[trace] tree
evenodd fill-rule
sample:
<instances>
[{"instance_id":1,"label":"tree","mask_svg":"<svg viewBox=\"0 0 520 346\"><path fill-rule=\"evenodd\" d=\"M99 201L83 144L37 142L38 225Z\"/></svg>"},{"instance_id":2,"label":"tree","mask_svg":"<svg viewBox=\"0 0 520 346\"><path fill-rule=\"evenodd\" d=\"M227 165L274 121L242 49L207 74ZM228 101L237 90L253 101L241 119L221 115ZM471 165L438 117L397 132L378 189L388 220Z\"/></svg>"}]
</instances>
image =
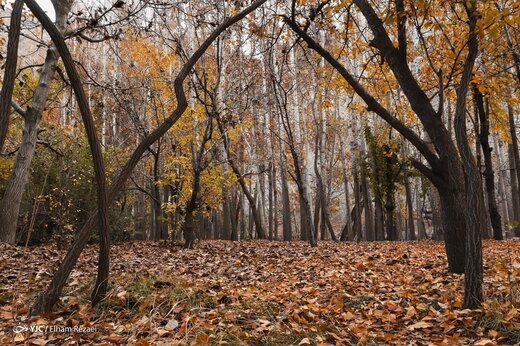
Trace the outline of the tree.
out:
<instances>
[{"instance_id":1,"label":"tree","mask_svg":"<svg viewBox=\"0 0 520 346\"><path fill-rule=\"evenodd\" d=\"M194 66L208 48L222 32L235 23L239 21L262 5L267 0L258 0L236 14L226 19L214 29L208 37L191 56L178 73L175 79L174 84L175 95L177 103L175 110L171 113L169 117L141 141L115 179L108 190L107 197L108 203L112 202L123 187L126 181L141 158L143 154L151 145L165 134L177 121L182 116L188 105L183 85L184 81ZM58 299L67 280L69 275L78 259L90 236L92 230L99 216L98 211L94 211L90 217L78 233L76 240L56 271L51 282L45 291L39 295L30 312L33 315L37 315L47 311L51 311Z\"/></svg>"},{"instance_id":2,"label":"tree","mask_svg":"<svg viewBox=\"0 0 520 346\"><path fill-rule=\"evenodd\" d=\"M285 16L285 21L294 32L306 42L310 49L315 51L334 67L337 72L345 79L353 90L368 105L368 110L374 112L399 132L421 153L428 163L429 167L415 160L414 166L431 180L439 192L443 209L443 224L445 232L445 241L450 271L459 273L466 272L467 292L466 306L471 306L483 296L477 292L482 290L481 261L479 266L479 233L480 227L474 217L458 206L477 202L473 200L475 191L480 185L473 186L475 179L471 153L467 149L467 138L464 113L466 104L467 86L472 76L474 62L478 49L476 34L476 1L466 6L469 24L468 39L470 48L463 66L462 77L457 92L457 108L455 117L457 125L457 145L453 141L441 117L444 110L444 81L441 68L437 68L439 79L439 107L435 110L430 99L415 77L408 62L407 16L404 1L395 0L393 11L396 20L397 42L394 44L382 20L372 5L367 0L354 0L353 2L365 19L373 35L368 44L377 50L388 66L404 94L411 108L417 116L423 127L435 146L435 151L431 150L425 141L374 98L344 66L340 61L308 34L309 20L303 28L296 22L295 1L290 16ZM472 204L475 208L472 212L483 212L479 204ZM467 177L465 186L459 183ZM457 149L464 151L460 157ZM466 267L466 257L469 261Z\"/></svg>"},{"instance_id":3,"label":"tree","mask_svg":"<svg viewBox=\"0 0 520 346\"><path fill-rule=\"evenodd\" d=\"M38 85L33 92L31 106L24 113L24 128L22 140L11 175L7 183L4 193L0 202L0 240L6 241L12 243L16 243L16 233L18 222L19 209L28 179L30 166L36 147L39 124L42 116L55 72L58 59L59 56L55 47L51 46L47 51L45 61L39 78ZM71 3L67 2L64 6L57 10L56 22L60 31L65 31L67 18ZM1 131L7 133L7 113L2 116L5 125ZM8 90L8 84L5 84L6 98L10 92ZM10 102L3 103L4 107L9 106ZM16 61L9 60L15 64L13 68L16 68ZM17 30L17 25L12 29ZM7 68L13 69L12 65ZM9 53L13 54L14 50Z\"/></svg>"},{"instance_id":4,"label":"tree","mask_svg":"<svg viewBox=\"0 0 520 346\"><path fill-rule=\"evenodd\" d=\"M100 247L98 265L98 272L96 284L92 294L92 304L94 305L100 302L106 294L108 284L110 243L108 229L108 210L106 188L106 179L103 158L95 127L86 96L82 87L80 78L75 69L74 62L61 35L64 30L68 14L72 5L72 0L65 1L59 5L53 2L58 20L57 21L58 25L61 29L56 28L36 2L32 0L25 0L28 6L45 28L51 37L57 50L53 53L54 57L52 61L54 70L57 59L57 51L61 56L64 64L75 92L85 128L92 156L96 180L99 215L98 221L100 241Z\"/></svg>"},{"instance_id":5,"label":"tree","mask_svg":"<svg viewBox=\"0 0 520 346\"><path fill-rule=\"evenodd\" d=\"M18 48L21 26L21 20L23 5L23 0L17 0L13 5L11 16L7 50L5 68L2 88L0 94L0 152L2 151L8 131L9 121L9 112L11 105L15 80L18 54Z\"/></svg>"}]
</instances>

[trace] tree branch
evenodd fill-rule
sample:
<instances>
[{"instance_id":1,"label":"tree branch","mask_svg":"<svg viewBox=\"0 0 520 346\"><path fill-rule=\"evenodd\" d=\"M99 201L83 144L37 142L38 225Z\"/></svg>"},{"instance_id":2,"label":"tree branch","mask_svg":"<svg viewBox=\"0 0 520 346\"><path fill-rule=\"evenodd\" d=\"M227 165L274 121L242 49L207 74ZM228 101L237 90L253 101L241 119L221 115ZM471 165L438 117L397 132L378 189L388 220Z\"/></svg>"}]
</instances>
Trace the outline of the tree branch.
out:
<instances>
[{"instance_id":1,"label":"tree branch","mask_svg":"<svg viewBox=\"0 0 520 346\"><path fill-rule=\"evenodd\" d=\"M439 159L436 154L432 152L427 143L420 138L415 132L396 118L385 108L348 72L345 67L317 42L311 37L295 22L284 16L284 20L294 32L298 34L307 44L310 48L318 53L345 79L354 90L363 100L367 104L368 110L374 112L400 133L417 148L430 164L432 167L439 164Z\"/></svg>"}]
</instances>

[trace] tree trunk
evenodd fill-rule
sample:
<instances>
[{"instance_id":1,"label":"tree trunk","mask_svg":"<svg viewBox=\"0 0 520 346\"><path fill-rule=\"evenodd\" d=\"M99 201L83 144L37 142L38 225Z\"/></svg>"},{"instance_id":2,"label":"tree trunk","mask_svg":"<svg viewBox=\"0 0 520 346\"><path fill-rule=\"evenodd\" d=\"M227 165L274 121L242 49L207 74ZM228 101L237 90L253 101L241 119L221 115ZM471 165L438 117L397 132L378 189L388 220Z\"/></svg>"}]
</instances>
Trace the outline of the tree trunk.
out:
<instances>
[{"instance_id":1,"label":"tree trunk","mask_svg":"<svg viewBox=\"0 0 520 346\"><path fill-rule=\"evenodd\" d=\"M340 146L341 156L342 170L343 180L345 199L345 209L346 207L345 216L345 225L341 233L340 240L342 241L351 240L353 239L352 232L351 215L350 217L351 208L349 186L345 154L344 144L340 136Z\"/></svg>"},{"instance_id":2,"label":"tree trunk","mask_svg":"<svg viewBox=\"0 0 520 346\"><path fill-rule=\"evenodd\" d=\"M403 172L404 176L405 192L406 196L407 212L407 218L408 240L416 240L416 234L414 220L414 215L412 195L411 190L410 181L407 164L406 163Z\"/></svg>"},{"instance_id":3,"label":"tree trunk","mask_svg":"<svg viewBox=\"0 0 520 346\"><path fill-rule=\"evenodd\" d=\"M394 173L394 168L393 159L394 155L389 156L385 156L385 176L386 174L385 183L385 197L386 195L385 206L386 215L385 222L385 226L388 240L398 240L398 234L396 226L395 217L394 210L395 212L395 183L393 175ZM386 148L385 150L390 150L390 148Z\"/></svg>"},{"instance_id":4,"label":"tree trunk","mask_svg":"<svg viewBox=\"0 0 520 346\"><path fill-rule=\"evenodd\" d=\"M48 49L45 61L39 80L38 85L34 92L31 105L25 113L24 126L21 145L16 157L13 169L8 181L6 187L0 206L0 223L1 229L0 236L0 240L14 244L16 240L16 233L18 222L18 217L21 201L29 178L31 162L35 152L39 125L42 113L44 109L51 83L55 72L58 55L56 48L53 46Z\"/></svg>"},{"instance_id":5,"label":"tree trunk","mask_svg":"<svg viewBox=\"0 0 520 346\"><path fill-rule=\"evenodd\" d=\"M288 181L286 167L281 167L281 172L280 177L281 175L282 201L282 226L283 240L288 241L292 240L292 235L291 212L291 207L289 193L288 185Z\"/></svg>"},{"instance_id":6,"label":"tree trunk","mask_svg":"<svg viewBox=\"0 0 520 346\"><path fill-rule=\"evenodd\" d=\"M417 225L418 231L418 239L425 239L426 237L426 231L424 222L424 218L423 216L424 212L425 196L421 193L421 189L417 188L416 189L417 213L418 215Z\"/></svg>"},{"instance_id":7,"label":"tree trunk","mask_svg":"<svg viewBox=\"0 0 520 346\"><path fill-rule=\"evenodd\" d=\"M317 158L315 158L314 167L317 183L317 194L316 198L319 199L319 210L320 208L322 222L323 224L321 234L322 232L321 239L325 240L326 236L325 235L325 230L328 229L330 236L333 241L337 241L337 238L334 232L330 219L330 217L327 206L327 198L325 189L322 177L319 171L318 163L317 162ZM319 219L319 213L316 217ZM315 219L315 225L317 222ZM315 151L318 153L318 150Z\"/></svg>"},{"instance_id":8,"label":"tree trunk","mask_svg":"<svg viewBox=\"0 0 520 346\"><path fill-rule=\"evenodd\" d=\"M512 141L509 147L510 176L511 182L512 196L513 206L514 222L513 231L516 237L520 236L520 169L518 168L520 165L520 156L519 152L518 139L516 133L515 121L514 116L513 109L508 103L508 112L510 131Z\"/></svg>"},{"instance_id":9,"label":"tree trunk","mask_svg":"<svg viewBox=\"0 0 520 346\"><path fill-rule=\"evenodd\" d=\"M239 239L238 232L238 222L240 210L239 198L237 195L236 189L232 190L230 201L231 200L230 210L231 222L231 234L230 238L232 241L236 241Z\"/></svg>"},{"instance_id":10,"label":"tree trunk","mask_svg":"<svg viewBox=\"0 0 520 346\"><path fill-rule=\"evenodd\" d=\"M361 188L363 195L364 212L365 218L364 216L365 224L365 239L368 241L374 241L375 237L373 225L373 218L370 197L370 193L368 189L368 185L365 166L361 164Z\"/></svg>"},{"instance_id":11,"label":"tree trunk","mask_svg":"<svg viewBox=\"0 0 520 346\"><path fill-rule=\"evenodd\" d=\"M354 201L353 216L354 221L353 226L354 236L352 239L353 241L355 237L358 242L362 240L362 236L361 217L363 206L362 208L361 191L361 187L359 181L357 158L355 158L353 162L353 170L354 196L355 200Z\"/></svg>"},{"instance_id":12,"label":"tree trunk","mask_svg":"<svg viewBox=\"0 0 520 346\"><path fill-rule=\"evenodd\" d=\"M268 171L268 188L269 186L268 195L268 231L269 229L268 239L272 241L275 239L274 225L275 223L274 218L275 214L274 197L275 184L274 182L276 178L275 175L274 166L271 161Z\"/></svg>"},{"instance_id":13,"label":"tree trunk","mask_svg":"<svg viewBox=\"0 0 520 346\"><path fill-rule=\"evenodd\" d=\"M432 232L431 239L436 240L444 240L444 236L443 221L443 216L441 200L440 195L438 189L434 186L430 186L429 197L431 210Z\"/></svg>"},{"instance_id":14,"label":"tree trunk","mask_svg":"<svg viewBox=\"0 0 520 346\"><path fill-rule=\"evenodd\" d=\"M462 191L451 191L439 190L440 204L441 211L440 216L445 246L448 259L449 272L454 273L464 273L465 263L465 253L463 244L465 240L464 235L459 232L460 227L466 227L465 214L460 206L465 205L465 200Z\"/></svg>"},{"instance_id":15,"label":"tree trunk","mask_svg":"<svg viewBox=\"0 0 520 346\"><path fill-rule=\"evenodd\" d=\"M374 181L374 213L375 221L374 219L375 236L375 240L380 241L385 240L384 233L384 217L383 210L382 197L380 192L379 169L376 160L376 150L374 150L372 143L370 146L370 154L372 169L372 178Z\"/></svg>"},{"instance_id":16,"label":"tree trunk","mask_svg":"<svg viewBox=\"0 0 520 346\"><path fill-rule=\"evenodd\" d=\"M200 189L200 179L201 173L199 169L194 169L193 175L192 192L190 198L186 206L185 213L183 228L184 248L188 249L192 249L195 239L195 230L194 217L193 213L197 208L197 199Z\"/></svg>"},{"instance_id":17,"label":"tree trunk","mask_svg":"<svg viewBox=\"0 0 520 346\"><path fill-rule=\"evenodd\" d=\"M493 166L491 153L493 152L489 142L489 116L484 107L484 103L483 96L476 85L473 85L473 91L474 105L477 115L480 120L479 138L484 158L485 169L484 174L487 194L486 194L490 220L493 230L493 238L496 240L503 240L501 216L498 210L495 194L495 186Z\"/></svg>"},{"instance_id":18,"label":"tree trunk","mask_svg":"<svg viewBox=\"0 0 520 346\"><path fill-rule=\"evenodd\" d=\"M157 145L157 150L152 152L153 160L152 175L153 179L150 183L151 197L151 208L152 212L151 229L151 239L156 240L161 239L162 234L164 233L162 229L165 225L162 219L163 214L162 211L162 197L160 191L160 187L156 184L160 179L160 144Z\"/></svg>"},{"instance_id":19,"label":"tree trunk","mask_svg":"<svg viewBox=\"0 0 520 346\"><path fill-rule=\"evenodd\" d=\"M222 215L223 222L221 235L221 239L227 240L231 240L231 208L230 206L228 193L225 193L223 204Z\"/></svg>"},{"instance_id":20,"label":"tree trunk","mask_svg":"<svg viewBox=\"0 0 520 346\"><path fill-rule=\"evenodd\" d=\"M134 239L138 240L142 240L146 239L146 225L144 221L145 209L145 195L138 191L135 194L134 221Z\"/></svg>"},{"instance_id":21,"label":"tree trunk","mask_svg":"<svg viewBox=\"0 0 520 346\"><path fill-rule=\"evenodd\" d=\"M465 242L466 256L464 283L464 307L472 309L479 307L483 299L482 235L484 231L483 215L485 215L480 174L469 146L466 125L466 100L470 82L473 72L473 68L478 52L478 41L476 31L477 18L476 9L476 0L472 0L465 6L469 19L469 27L468 54L466 58L460 84L457 88L457 99L454 128L458 147L464 169L465 180L465 198L464 203L458 204L458 207L466 206L466 225L467 229Z\"/></svg>"},{"instance_id":22,"label":"tree trunk","mask_svg":"<svg viewBox=\"0 0 520 346\"><path fill-rule=\"evenodd\" d=\"M503 163L501 158L505 156L502 149L503 146L502 143L497 140L496 136L493 136L494 146L497 151L496 156L498 172L498 196L500 197L500 201L502 212L502 228L506 230L510 222L511 216L510 217L511 204L509 200L505 181L508 172L504 168ZM505 232L506 237L509 232Z\"/></svg>"},{"instance_id":23,"label":"tree trunk","mask_svg":"<svg viewBox=\"0 0 520 346\"><path fill-rule=\"evenodd\" d=\"M23 0L16 0L12 8L8 37L4 76L0 96L0 154L2 151L8 131L9 123L9 113L11 106L14 87L15 82L18 57L18 49L20 34L21 20L23 5L24 5Z\"/></svg>"},{"instance_id":24,"label":"tree trunk","mask_svg":"<svg viewBox=\"0 0 520 346\"><path fill-rule=\"evenodd\" d=\"M514 157L514 148L512 144L508 144L509 175L511 191L512 217L510 221L510 226L512 230L515 235L517 234L517 230L520 229L520 189L516 175L516 163Z\"/></svg>"}]
</instances>

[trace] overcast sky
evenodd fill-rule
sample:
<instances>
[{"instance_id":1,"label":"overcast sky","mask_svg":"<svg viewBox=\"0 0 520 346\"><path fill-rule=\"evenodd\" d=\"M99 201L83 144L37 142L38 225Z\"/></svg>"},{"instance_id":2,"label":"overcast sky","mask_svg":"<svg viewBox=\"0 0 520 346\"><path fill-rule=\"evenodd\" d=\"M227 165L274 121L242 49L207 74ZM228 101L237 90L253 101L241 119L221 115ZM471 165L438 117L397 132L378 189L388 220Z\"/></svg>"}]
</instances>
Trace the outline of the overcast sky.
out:
<instances>
[{"instance_id":1,"label":"overcast sky","mask_svg":"<svg viewBox=\"0 0 520 346\"><path fill-rule=\"evenodd\" d=\"M42 9L46 11L48 16L53 20L55 19L54 9L52 5L51 0L37 0L38 4L42 7Z\"/></svg>"}]
</instances>

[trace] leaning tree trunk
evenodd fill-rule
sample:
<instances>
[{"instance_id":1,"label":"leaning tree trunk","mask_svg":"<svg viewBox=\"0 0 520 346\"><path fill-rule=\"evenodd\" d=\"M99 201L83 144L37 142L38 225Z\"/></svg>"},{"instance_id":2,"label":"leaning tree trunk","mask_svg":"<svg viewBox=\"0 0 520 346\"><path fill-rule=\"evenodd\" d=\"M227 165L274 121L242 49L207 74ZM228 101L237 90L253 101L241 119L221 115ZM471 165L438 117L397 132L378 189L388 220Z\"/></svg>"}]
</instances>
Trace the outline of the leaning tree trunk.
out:
<instances>
[{"instance_id":1,"label":"leaning tree trunk","mask_svg":"<svg viewBox=\"0 0 520 346\"><path fill-rule=\"evenodd\" d=\"M51 0L56 13L56 27L34 0L24 0L35 16L40 22L51 38L56 49L60 53L72 87L75 94L89 144L93 162L95 177L98 207L99 212L98 223L100 240L100 244L96 283L92 295L92 306L101 300L105 296L108 285L109 261L109 255L110 243L108 225L108 203L105 171L102 153L93 119L88 102L87 98L83 89L81 80L75 68L74 61L69 51L61 34L65 30L68 14L72 6L73 0Z\"/></svg>"},{"instance_id":2,"label":"leaning tree trunk","mask_svg":"<svg viewBox=\"0 0 520 346\"><path fill-rule=\"evenodd\" d=\"M18 217L20 206L27 182L29 178L31 162L35 152L39 125L44 108L47 100L50 87L56 69L56 65L59 57L55 46L51 46L47 51L46 58L40 76L39 81L32 98L32 103L25 113L24 126L22 140L11 175L8 180L2 200L0 203L0 241L15 243L16 239L16 233L18 222ZM60 30L64 30L64 25L66 21L68 13L63 13L61 18L56 21L61 23Z\"/></svg>"}]
</instances>

